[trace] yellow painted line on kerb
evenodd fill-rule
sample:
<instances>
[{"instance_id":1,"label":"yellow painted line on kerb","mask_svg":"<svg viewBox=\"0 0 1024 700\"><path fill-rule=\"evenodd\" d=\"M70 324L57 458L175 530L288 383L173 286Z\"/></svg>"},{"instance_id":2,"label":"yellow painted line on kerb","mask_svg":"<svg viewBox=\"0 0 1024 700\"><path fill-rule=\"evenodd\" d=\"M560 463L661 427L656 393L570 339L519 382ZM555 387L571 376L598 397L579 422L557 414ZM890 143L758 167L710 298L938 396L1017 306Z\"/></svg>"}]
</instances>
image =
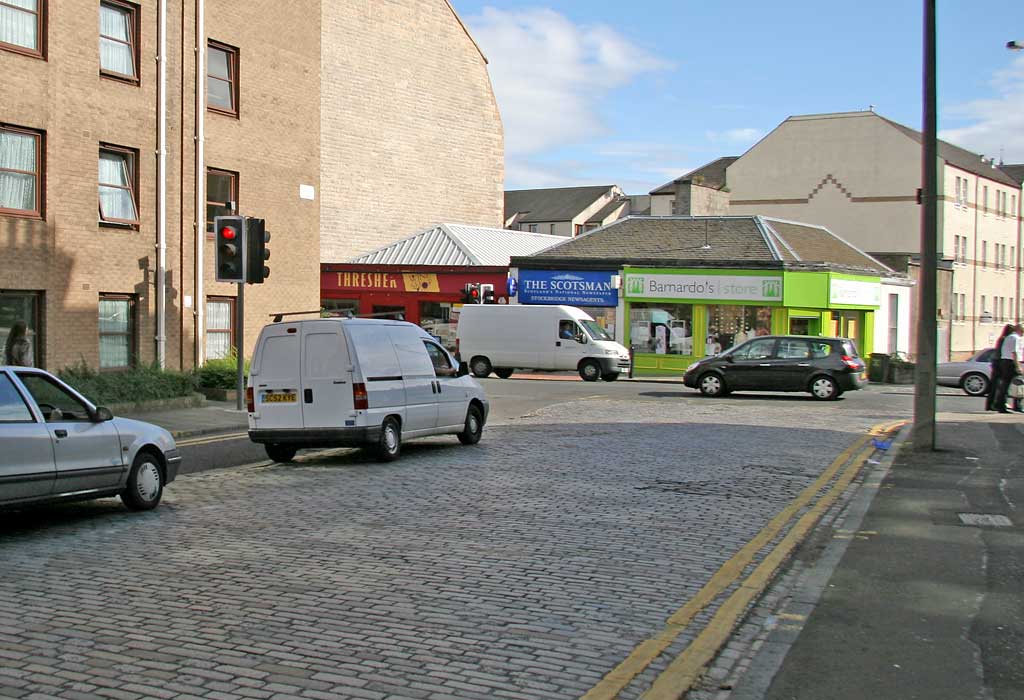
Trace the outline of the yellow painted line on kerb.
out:
<instances>
[{"instance_id":1,"label":"yellow painted line on kerb","mask_svg":"<svg viewBox=\"0 0 1024 700\"><path fill-rule=\"evenodd\" d=\"M655 636L642 642L617 666L583 696L581 700L613 700L633 679L647 668L682 633L693 618L736 581L758 552L774 539L796 514L808 504L850 458L874 438L891 430L903 422L877 425L840 454L821 475L784 509L777 514L758 534L721 567L695 596L670 616L663 630ZM874 446L865 451L870 455Z\"/></svg>"}]
</instances>

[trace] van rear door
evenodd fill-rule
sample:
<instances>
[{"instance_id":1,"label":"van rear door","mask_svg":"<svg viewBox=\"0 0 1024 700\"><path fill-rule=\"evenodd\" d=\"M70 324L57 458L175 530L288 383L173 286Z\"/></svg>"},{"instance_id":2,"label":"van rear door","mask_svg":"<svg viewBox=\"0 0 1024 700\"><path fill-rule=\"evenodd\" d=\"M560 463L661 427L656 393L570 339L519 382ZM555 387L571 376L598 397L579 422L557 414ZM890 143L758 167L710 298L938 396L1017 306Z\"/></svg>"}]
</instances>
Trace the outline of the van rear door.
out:
<instances>
[{"instance_id":1,"label":"van rear door","mask_svg":"<svg viewBox=\"0 0 1024 700\"><path fill-rule=\"evenodd\" d=\"M299 397L301 387L300 372L300 324L276 324L264 327L250 371L250 385L253 389L254 411L250 415L252 429L302 429L302 410Z\"/></svg>"},{"instance_id":2,"label":"van rear door","mask_svg":"<svg viewBox=\"0 0 1024 700\"><path fill-rule=\"evenodd\" d=\"M346 426L345 420L354 420L354 401L352 383L352 365L345 337L339 321L324 320L320 321L305 321L302 327L302 395L300 399L304 428L334 428Z\"/></svg>"}]
</instances>

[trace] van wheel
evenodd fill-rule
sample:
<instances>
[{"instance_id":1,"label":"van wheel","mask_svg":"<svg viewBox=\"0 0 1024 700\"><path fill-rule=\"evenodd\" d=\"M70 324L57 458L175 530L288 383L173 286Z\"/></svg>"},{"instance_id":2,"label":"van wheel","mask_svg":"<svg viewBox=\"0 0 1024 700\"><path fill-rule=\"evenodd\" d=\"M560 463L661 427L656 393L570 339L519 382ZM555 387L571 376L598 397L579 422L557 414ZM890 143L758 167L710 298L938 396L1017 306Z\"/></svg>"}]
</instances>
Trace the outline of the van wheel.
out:
<instances>
[{"instance_id":1,"label":"van wheel","mask_svg":"<svg viewBox=\"0 0 1024 700\"><path fill-rule=\"evenodd\" d=\"M482 414L479 408L475 405L471 405L468 410L464 430L457 435L460 442L465 445L472 445L478 443L482 436L483 424Z\"/></svg>"},{"instance_id":2,"label":"van wheel","mask_svg":"<svg viewBox=\"0 0 1024 700\"><path fill-rule=\"evenodd\" d=\"M491 373L492 369L490 361L485 357L476 357L471 360L470 369L473 375L478 378L486 378Z\"/></svg>"},{"instance_id":3,"label":"van wheel","mask_svg":"<svg viewBox=\"0 0 1024 700\"><path fill-rule=\"evenodd\" d=\"M393 461L399 457L401 449L401 431L399 423L396 418L389 416L382 423L380 434L376 448L376 455L379 461Z\"/></svg>"},{"instance_id":4,"label":"van wheel","mask_svg":"<svg viewBox=\"0 0 1024 700\"><path fill-rule=\"evenodd\" d=\"M504 379L508 379L514 372L514 368L494 368L494 372L499 378Z\"/></svg>"},{"instance_id":5,"label":"van wheel","mask_svg":"<svg viewBox=\"0 0 1024 700\"><path fill-rule=\"evenodd\" d=\"M602 374L601 378L605 381L608 382L616 381L620 376L618 372L612 372L608 373Z\"/></svg>"},{"instance_id":6,"label":"van wheel","mask_svg":"<svg viewBox=\"0 0 1024 700\"><path fill-rule=\"evenodd\" d=\"M593 360L587 360L579 365L579 374L584 381L593 382L598 380L601 375L601 369L599 364Z\"/></svg>"},{"instance_id":7,"label":"van wheel","mask_svg":"<svg viewBox=\"0 0 1024 700\"><path fill-rule=\"evenodd\" d=\"M292 461L296 454L298 448L279 444L265 444L265 450L269 459L275 462L286 463Z\"/></svg>"},{"instance_id":8,"label":"van wheel","mask_svg":"<svg viewBox=\"0 0 1024 700\"><path fill-rule=\"evenodd\" d=\"M158 458L148 451L140 451L133 462L125 488L120 495L122 501L129 510L136 511L149 510L156 507L161 500L163 488L163 475Z\"/></svg>"}]
</instances>

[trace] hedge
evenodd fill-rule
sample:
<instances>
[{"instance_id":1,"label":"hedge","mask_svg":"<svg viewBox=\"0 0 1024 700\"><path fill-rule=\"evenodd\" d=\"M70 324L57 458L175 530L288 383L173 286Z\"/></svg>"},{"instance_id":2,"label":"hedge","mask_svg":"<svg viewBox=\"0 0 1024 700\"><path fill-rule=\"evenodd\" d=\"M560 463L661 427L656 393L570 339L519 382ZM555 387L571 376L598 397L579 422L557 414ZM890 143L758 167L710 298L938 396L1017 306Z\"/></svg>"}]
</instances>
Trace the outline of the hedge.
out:
<instances>
[{"instance_id":1,"label":"hedge","mask_svg":"<svg viewBox=\"0 0 1024 700\"><path fill-rule=\"evenodd\" d=\"M210 360L195 370L197 386L229 390L237 389L237 362L236 357L233 353L227 357L220 359ZM243 384L247 381L249 369L249 361L245 360Z\"/></svg>"},{"instance_id":2,"label":"hedge","mask_svg":"<svg viewBox=\"0 0 1024 700\"><path fill-rule=\"evenodd\" d=\"M78 364L64 369L58 372L58 376L97 405L165 399L189 396L195 391L195 380L193 374L161 369L156 365L142 366L121 371L98 372L87 366L83 361Z\"/></svg>"}]
</instances>

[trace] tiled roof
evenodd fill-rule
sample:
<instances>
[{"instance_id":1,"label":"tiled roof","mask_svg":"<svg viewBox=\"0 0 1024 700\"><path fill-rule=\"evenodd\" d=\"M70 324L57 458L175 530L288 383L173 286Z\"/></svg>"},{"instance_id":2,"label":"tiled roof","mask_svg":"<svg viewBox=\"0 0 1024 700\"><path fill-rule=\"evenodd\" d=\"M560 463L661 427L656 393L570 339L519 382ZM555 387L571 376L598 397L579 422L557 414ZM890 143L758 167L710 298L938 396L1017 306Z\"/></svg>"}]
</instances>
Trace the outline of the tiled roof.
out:
<instances>
[{"instance_id":1,"label":"tiled roof","mask_svg":"<svg viewBox=\"0 0 1024 700\"><path fill-rule=\"evenodd\" d=\"M516 214L521 214L516 221L523 222L553 222L570 221L601 197L616 189L614 185L558 188L523 190L510 190L505 192L504 201L504 220Z\"/></svg>"},{"instance_id":2,"label":"tiled roof","mask_svg":"<svg viewBox=\"0 0 1024 700\"><path fill-rule=\"evenodd\" d=\"M624 207L628 212L629 202L629 197L617 197L608 202L603 208L589 217L585 223L600 223L617 209Z\"/></svg>"},{"instance_id":3,"label":"tiled roof","mask_svg":"<svg viewBox=\"0 0 1024 700\"><path fill-rule=\"evenodd\" d=\"M673 194L678 183L700 179L699 185L711 188L720 189L726 185L726 169L740 157L731 155L730 157L721 157L683 175L651 191L650 194Z\"/></svg>"},{"instance_id":4,"label":"tiled roof","mask_svg":"<svg viewBox=\"0 0 1024 700\"><path fill-rule=\"evenodd\" d=\"M782 259L803 262L827 263L851 267L873 269L887 273L891 271L887 266L836 235L825 227L805 224L770 218L763 219L769 230L769 234L777 243Z\"/></svg>"},{"instance_id":5,"label":"tiled roof","mask_svg":"<svg viewBox=\"0 0 1024 700\"><path fill-rule=\"evenodd\" d=\"M1008 164L999 166L1002 171L1018 183L1018 185L1024 184L1024 164Z\"/></svg>"},{"instance_id":6,"label":"tiled roof","mask_svg":"<svg viewBox=\"0 0 1024 700\"><path fill-rule=\"evenodd\" d=\"M511 256L531 255L566 239L564 237L510 230L442 223L415 234L408 238L349 260L348 263L373 264L455 266L507 266Z\"/></svg>"}]
</instances>

